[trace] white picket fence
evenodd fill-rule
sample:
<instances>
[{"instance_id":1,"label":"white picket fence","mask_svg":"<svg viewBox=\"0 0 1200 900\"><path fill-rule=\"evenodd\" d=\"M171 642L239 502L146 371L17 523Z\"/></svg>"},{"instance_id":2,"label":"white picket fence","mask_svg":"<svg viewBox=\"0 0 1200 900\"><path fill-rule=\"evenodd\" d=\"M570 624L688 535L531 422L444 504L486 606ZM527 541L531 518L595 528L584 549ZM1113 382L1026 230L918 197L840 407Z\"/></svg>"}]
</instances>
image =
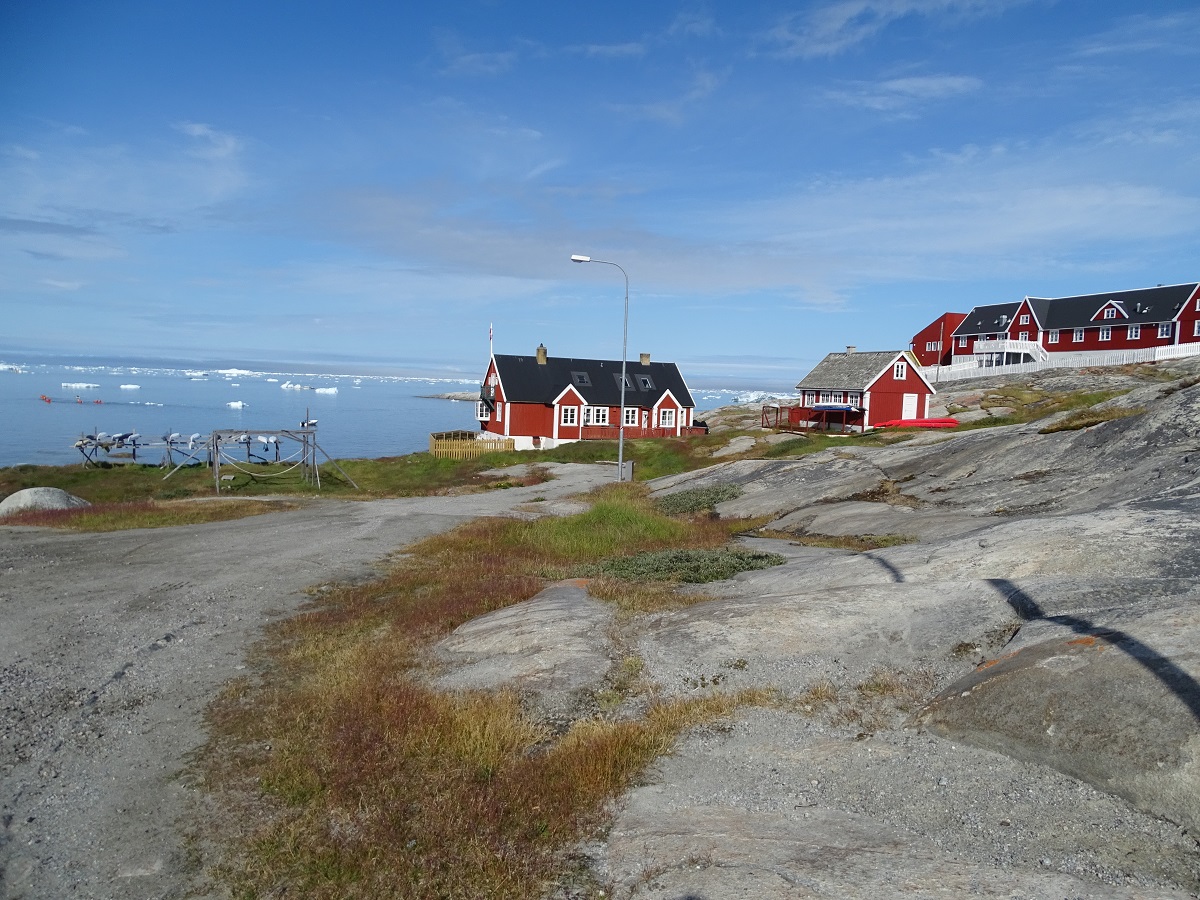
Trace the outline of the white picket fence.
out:
<instances>
[{"instance_id":1,"label":"white picket fence","mask_svg":"<svg viewBox=\"0 0 1200 900\"><path fill-rule=\"evenodd\" d=\"M922 372L929 381L935 385L942 382L1000 375L1032 373L1053 368L1073 368L1095 366L1115 366L1200 355L1200 342L1124 351L1107 351L1051 353L1046 360L1016 364L987 366L975 361L947 366L923 367Z\"/></svg>"}]
</instances>

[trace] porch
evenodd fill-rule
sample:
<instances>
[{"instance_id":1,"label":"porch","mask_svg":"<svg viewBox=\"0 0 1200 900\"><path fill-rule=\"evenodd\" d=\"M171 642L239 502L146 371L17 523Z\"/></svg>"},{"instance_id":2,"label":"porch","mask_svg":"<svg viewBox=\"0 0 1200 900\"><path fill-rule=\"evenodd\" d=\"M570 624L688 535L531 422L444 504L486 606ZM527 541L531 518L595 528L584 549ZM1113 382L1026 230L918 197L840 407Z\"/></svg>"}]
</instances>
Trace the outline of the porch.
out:
<instances>
[{"instance_id":1,"label":"porch","mask_svg":"<svg viewBox=\"0 0 1200 900\"><path fill-rule=\"evenodd\" d=\"M812 406L771 405L762 407L761 427L781 431L799 433L811 431L820 431L846 433L864 430L865 411L858 407L836 404L817 404Z\"/></svg>"}]
</instances>

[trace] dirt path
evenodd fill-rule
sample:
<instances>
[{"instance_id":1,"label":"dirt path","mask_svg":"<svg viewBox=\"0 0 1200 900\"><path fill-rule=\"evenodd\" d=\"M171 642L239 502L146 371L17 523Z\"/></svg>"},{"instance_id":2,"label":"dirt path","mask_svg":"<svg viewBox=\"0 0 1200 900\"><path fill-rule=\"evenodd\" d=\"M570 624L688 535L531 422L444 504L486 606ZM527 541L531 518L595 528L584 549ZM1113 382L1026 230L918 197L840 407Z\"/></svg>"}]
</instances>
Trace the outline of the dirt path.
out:
<instances>
[{"instance_id":1,"label":"dirt path","mask_svg":"<svg viewBox=\"0 0 1200 900\"><path fill-rule=\"evenodd\" d=\"M182 838L179 819L188 815L194 790L181 779L189 753L204 741L203 710L221 686L245 668L245 653L267 622L296 610L311 585L368 576L373 565L397 549L477 516L522 514L516 509L538 497L546 499L528 508L546 514L574 507L560 500L612 479L612 466L570 466L546 484L473 495L369 502L319 501L293 511L200 526L87 535L0 526L0 898L169 898L195 895L197 868Z\"/></svg>"}]
</instances>

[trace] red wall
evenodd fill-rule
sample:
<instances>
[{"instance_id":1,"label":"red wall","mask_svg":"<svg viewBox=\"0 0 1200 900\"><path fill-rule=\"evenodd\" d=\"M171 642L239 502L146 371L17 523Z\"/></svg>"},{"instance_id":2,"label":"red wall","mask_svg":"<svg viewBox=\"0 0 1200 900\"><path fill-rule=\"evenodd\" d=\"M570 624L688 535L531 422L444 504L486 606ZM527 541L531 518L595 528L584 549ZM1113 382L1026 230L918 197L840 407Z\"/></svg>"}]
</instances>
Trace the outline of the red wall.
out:
<instances>
[{"instance_id":1,"label":"red wall","mask_svg":"<svg viewBox=\"0 0 1200 900\"><path fill-rule=\"evenodd\" d=\"M925 415L926 398L932 392L914 369L910 362L906 369L906 376L902 381L893 377L894 365L889 367L884 373L869 386L870 404L866 425L873 426L878 422L901 418L903 414L903 394L908 393L917 395L916 417L920 418Z\"/></svg>"},{"instance_id":2,"label":"red wall","mask_svg":"<svg viewBox=\"0 0 1200 900\"><path fill-rule=\"evenodd\" d=\"M966 314L952 313L945 313L912 337L912 351L922 366L945 365L950 364L952 355L953 331L966 319ZM930 351L925 349L928 343L941 341L942 351Z\"/></svg>"},{"instance_id":3,"label":"red wall","mask_svg":"<svg viewBox=\"0 0 1200 900\"><path fill-rule=\"evenodd\" d=\"M1139 339L1129 340L1127 336L1127 327L1122 320L1116 320L1119 324L1111 324L1112 332L1111 339L1107 341L1100 341L1100 326L1090 326L1084 329L1084 340L1078 343L1074 341L1074 329L1067 329L1059 331L1059 340L1057 344L1048 343L1049 332L1044 333L1041 343L1048 352L1109 351L1117 351L1169 345L1174 343L1174 336L1163 338L1157 337L1158 331L1157 324L1142 324Z\"/></svg>"}]
</instances>

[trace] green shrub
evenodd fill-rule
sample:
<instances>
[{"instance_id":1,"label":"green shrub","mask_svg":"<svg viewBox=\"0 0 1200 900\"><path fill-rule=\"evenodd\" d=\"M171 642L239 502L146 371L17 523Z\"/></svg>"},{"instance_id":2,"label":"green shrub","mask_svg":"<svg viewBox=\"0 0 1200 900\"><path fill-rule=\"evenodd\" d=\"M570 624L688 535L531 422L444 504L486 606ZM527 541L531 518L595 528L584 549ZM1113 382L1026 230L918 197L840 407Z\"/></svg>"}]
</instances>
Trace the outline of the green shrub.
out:
<instances>
[{"instance_id":1,"label":"green shrub","mask_svg":"<svg viewBox=\"0 0 1200 900\"><path fill-rule=\"evenodd\" d=\"M690 514L712 510L719 503L739 497L743 492L741 485L730 483L720 483L704 487L688 489L667 495L656 500L656 504L660 511L668 515L679 515Z\"/></svg>"},{"instance_id":2,"label":"green shrub","mask_svg":"<svg viewBox=\"0 0 1200 900\"><path fill-rule=\"evenodd\" d=\"M594 568L598 574L629 580L660 581L676 581L686 583L705 583L729 578L740 572L766 568L784 563L786 558L778 554L756 552L738 548L723 548L712 550L681 549L648 552L603 561Z\"/></svg>"}]
</instances>

